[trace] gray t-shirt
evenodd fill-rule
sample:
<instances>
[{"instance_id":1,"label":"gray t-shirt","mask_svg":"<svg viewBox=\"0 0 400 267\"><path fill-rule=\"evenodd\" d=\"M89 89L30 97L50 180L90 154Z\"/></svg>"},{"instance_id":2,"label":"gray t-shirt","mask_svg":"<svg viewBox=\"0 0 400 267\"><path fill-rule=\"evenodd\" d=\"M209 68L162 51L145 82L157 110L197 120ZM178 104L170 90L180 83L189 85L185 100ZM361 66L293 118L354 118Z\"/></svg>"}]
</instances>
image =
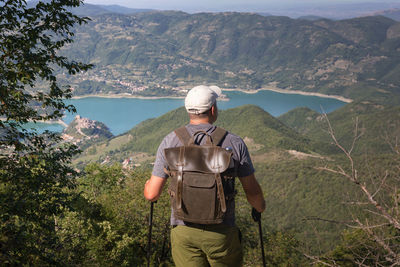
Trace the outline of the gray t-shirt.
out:
<instances>
[{"instance_id":1,"label":"gray t-shirt","mask_svg":"<svg viewBox=\"0 0 400 267\"><path fill-rule=\"evenodd\" d=\"M236 166L238 176L243 177L248 176L254 173L254 169L247 147L244 142L240 137L228 132L223 141L220 147L231 149L233 153L232 158L232 162L231 164ZM167 168L167 164L164 153L164 149L172 147L177 147L183 145L174 132L172 132L164 138L159 147L157 152L156 159L153 169L152 174L162 178L168 178L168 175L164 172L164 168ZM216 126L209 124L197 124L199 125L188 124L186 127L188 131L192 136L199 131L205 131L210 134L215 130ZM227 203L227 211L224 220L224 224L235 226L235 208L234 201L231 201L231 203ZM175 218L172 210L171 213L171 225L184 225L184 222ZM198 134L195 138L195 144L203 144L205 141L204 134Z\"/></svg>"}]
</instances>

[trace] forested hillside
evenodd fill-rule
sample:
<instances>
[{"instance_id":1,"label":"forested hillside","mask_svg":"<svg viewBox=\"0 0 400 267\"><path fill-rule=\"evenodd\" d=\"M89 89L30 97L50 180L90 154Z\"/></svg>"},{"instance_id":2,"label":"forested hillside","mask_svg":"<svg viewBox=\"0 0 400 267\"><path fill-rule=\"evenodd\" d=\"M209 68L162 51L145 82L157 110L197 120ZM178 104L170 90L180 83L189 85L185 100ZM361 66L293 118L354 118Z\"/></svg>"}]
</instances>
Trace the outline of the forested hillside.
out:
<instances>
[{"instance_id":1,"label":"forested hillside","mask_svg":"<svg viewBox=\"0 0 400 267\"><path fill-rule=\"evenodd\" d=\"M400 21L400 9L398 8L394 8L387 10L374 13L377 15L382 15L395 20L398 21Z\"/></svg>"},{"instance_id":2,"label":"forested hillside","mask_svg":"<svg viewBox=\"0 0 400 267\"><path fill-rule=\"evenodd\" d=\"M373 154L390 153L393 149L390 145L389 141L394 141L400 134L400 106L387 106L376 104L369 102L354 102L343 107L329 114L328 118L334 129L337 139L349 148L353 140L354 135L353 131L357 125L361 135L358 141L358 147L352 152L358 154ZM279 117L282 122L315 141L330 142L330 137L323 129L327 129L327 122L322 115L307 109L302 108L295 109Z\"/></svg>"},{"instance_id":3,"label":"forested hillside","mask_svg":"<svg viewBox=\"0 0 400 267\"><path fill-rule=\"evenodd\" d=\"M308 153L313 153L314 148L319 151L315 145L311 141L285 125L257 106L250 105L246 105L241 107L220 111L219 117L216 124L241 136L254 146L253 150L259 154L263 153L272 149L293 149ZM126 133L101 143L96 144L84 151L82 155L75 161L79 165L94 161L101 162L107 158L112 161L120 162L131 157L137 153L143 152L152 155L154 155L160 143L165 135L179 127L188 123L188 116L186 110L182 107L157 118L145 121L136 126Z\"/></svg>"},{"instance_id":4,"label":"forested hillside","mask_svg":"<svg viewBox=\"0 0 400 267\"><path fill-rule=\"evenodd\" d=\"M398 92L399 76L400 23L382 16L367 17L338 21L323 19L312 21L285 17L263 16L247 13L207 13L189 14L178 11L137 13L133 15L107 14L92 17L91 23L76 28L75 42L64 50L64 54L74 58L83 59L95 65L94 69L85 74L67 78L73 85L75 95L121 93L137 95L182 95L182 90L200 82L216 83L225 88L253 89L276 86L280 88L346 96L352 98L362 98L378 92L385 95Z\"/></svg>"}]
</instances>

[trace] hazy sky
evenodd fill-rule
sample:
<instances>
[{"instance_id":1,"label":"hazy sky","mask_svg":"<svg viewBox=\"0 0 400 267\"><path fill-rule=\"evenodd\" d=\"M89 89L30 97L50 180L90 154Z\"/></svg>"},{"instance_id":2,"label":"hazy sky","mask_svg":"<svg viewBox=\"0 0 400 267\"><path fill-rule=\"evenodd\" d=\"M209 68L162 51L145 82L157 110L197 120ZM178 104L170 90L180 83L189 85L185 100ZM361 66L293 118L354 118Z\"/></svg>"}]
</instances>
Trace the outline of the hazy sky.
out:
<instances>
[{"instance_id":1,"label":"hazy sky","mask_svg":"<svg viewBox=\"0 0 400 267\"><path fill-rule=\"evenodd\" d=\"M321 0L199 0L124 0L85 0L86 3L97 4L103 4L107 5L116 4L128 7L135 8L167 9L190 10L198 10L200 11L215 10L244 9L244 11L251 9L256 9L253 11L265 11L258 9L280 8L287 8L305 5L316 5L320 6L325 5L352 3L363 3L361 2L378 3L383 2L400 3L400 0Z\"/></svg>"}]
</instances>

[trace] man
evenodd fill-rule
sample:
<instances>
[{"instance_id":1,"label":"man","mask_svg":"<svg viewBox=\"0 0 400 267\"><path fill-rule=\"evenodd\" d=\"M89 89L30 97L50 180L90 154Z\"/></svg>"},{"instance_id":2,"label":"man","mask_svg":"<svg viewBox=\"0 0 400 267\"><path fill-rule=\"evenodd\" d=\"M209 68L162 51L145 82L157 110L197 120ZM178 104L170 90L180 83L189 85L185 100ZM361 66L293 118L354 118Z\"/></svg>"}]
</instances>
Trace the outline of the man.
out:
<instances>
[{"instance_id":1,"label":"man","mask_svg":"<svg viewBox=\"0 0 400 267\"><path fill-rule=\"evenodd\" d=\"M173 227L171 232L172 256L176 266L242 266L242 248L240 242L239 231L235 224L234 201L227 201L225 216L221 224L202 225L185 222L176 218L173 210L171 214L171 223ZM220 87L199 85L189 91L185 99L185 107L189 115L190 123L185 126L190 135L203 131L211 135L216 128L212 124L217 120L218 112L216 99L221 95ZM242 185L248 201L258 212L263 212L265 208L265 202L261 188L254 175L254 169L246 145L240 137L228 132L221 142L220 146L232 152L232 164L235 165L236 173ZM165 171L168 167L164 152L165 148L177 147L183 145L176 133L172 132L164 138L157 151L156 159L151 178L145 183L144 194L145 198L150 201L156 201L159 197L168 176ZM204 133L200 133L194 136L195 143L201 145L205 143Z\"/></svg>"}]
</instances>

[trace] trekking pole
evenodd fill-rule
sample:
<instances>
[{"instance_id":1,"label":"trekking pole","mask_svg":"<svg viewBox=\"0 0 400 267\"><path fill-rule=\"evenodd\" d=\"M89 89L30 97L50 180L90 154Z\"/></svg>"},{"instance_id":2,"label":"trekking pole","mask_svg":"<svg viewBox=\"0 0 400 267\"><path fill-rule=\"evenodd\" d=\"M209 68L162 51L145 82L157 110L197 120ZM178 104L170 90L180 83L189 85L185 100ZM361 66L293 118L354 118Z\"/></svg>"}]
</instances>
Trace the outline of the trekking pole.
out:
<instances>
[{"instance_id":1,"label":"trekking pole","mask_svg":"<svg viewBox=\"0 0 400 267\"><path fill-rule=\"evenodd\" d=\"M165 252L167 244L167 237L168 239L167 234L169 230L170 221L169 223L169 221L165 224L164 235L162 248L160 261L162 262L164 259L165 254L164 256Z\"/></svg>"},{"instance_id":2,"label":"trekking pole","mask_svg":"<svg viewBox=\"0 0 400 267\"><path fill-rule=\"evenodd\" d=\"M153 219L153 215L154 203L156 202L151 202L150 209L150 213L148 225L149 225L148 238L147 255L147 267L151 266L150 265L151 251L151 245L152 229Z\"/></svg>"},{"instance_id":3,"label":"trekking pole","mask_svg":"<svg viewBox=\"0 0 400 267\"><path fill-rule=\"evenodd\" d=\"M258 222L259 230L260 243L261 247L262 256L263 266L266 267L265 257L262 233L261 218L261 213L259 212L254 208L252 208L252 217L255 222Z\"/></svg>"}]
</instances>

